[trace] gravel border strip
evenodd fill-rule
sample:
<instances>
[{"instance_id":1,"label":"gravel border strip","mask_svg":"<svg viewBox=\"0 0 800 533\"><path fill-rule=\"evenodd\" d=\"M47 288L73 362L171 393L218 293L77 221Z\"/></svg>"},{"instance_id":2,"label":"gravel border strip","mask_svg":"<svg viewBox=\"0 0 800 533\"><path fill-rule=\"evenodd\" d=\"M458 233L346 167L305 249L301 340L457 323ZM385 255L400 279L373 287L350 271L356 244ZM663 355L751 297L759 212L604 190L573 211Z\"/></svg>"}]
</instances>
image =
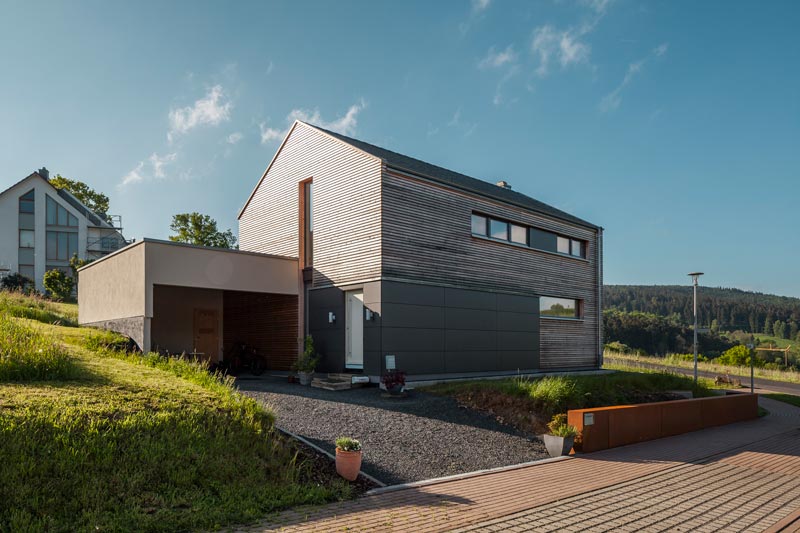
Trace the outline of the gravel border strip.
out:
<instances>
[{"instance_id":1,"label":"gravel border strip","mask_svg":"<svg viewBox=\"0 0 800 533\"><path fill-rule=\"evenodd\" d=\"M490 469L486 469L425 480L381 487L367 491L364 495L368 496L382 494L410 488L415 488L482 476L496 473L515 470L537 465L558 462L575 458L572 456L559 456L561 457L548 458L512 465L504 466Z\"/></svg>"}]
</instances>

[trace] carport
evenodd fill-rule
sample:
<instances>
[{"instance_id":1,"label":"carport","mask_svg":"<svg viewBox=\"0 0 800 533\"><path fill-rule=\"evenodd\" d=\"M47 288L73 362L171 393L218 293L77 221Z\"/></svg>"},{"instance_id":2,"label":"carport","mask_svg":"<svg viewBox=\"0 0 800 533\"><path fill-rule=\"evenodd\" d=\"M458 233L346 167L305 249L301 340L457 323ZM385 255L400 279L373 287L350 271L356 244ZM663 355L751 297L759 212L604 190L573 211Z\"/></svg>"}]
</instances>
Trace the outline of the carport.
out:
<instances>
[{"instance_id":1,"label":"carport","mask_svg":"<svg viewBox=\"0 0 800 533\"><path fill-rule=\"evenodd\" d=\"M287 371L297 356L301 340L298 293L301 282L297 259L242 251L203 247L158 240L144 239L79 269L78 299L80 324L115 331L129 336L141 349L173 353L188 353L212 362L220 361L240 342L252 347L265 359L269 369Z\"/></svg>"}]
</instances>

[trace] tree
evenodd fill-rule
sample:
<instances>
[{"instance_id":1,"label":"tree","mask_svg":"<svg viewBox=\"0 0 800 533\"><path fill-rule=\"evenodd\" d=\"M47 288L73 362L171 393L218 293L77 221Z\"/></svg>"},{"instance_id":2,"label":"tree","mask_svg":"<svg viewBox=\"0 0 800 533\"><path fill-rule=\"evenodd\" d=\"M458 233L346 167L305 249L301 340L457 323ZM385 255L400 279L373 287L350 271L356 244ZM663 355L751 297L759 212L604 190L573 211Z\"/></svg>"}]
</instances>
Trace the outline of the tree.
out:
<instances>
[{"instance_id":1,"label":"tree","mask_svg":"<svg viewBox=\"0 0 800 533\"><path fill-rule=\"evenodd\" d=\"M771 314L766 316L763 333L767 335L772 335L773 331L773 323Z\"/></svg>"},{"instance_id":2,"label":"tree","mask_svg":"<svg viewBox=\"0 0 800 533\"><path fill-rule=\"evenodd\" d=\"M73 273L73 278L76 288L78 283L78 270L84 266L94 261L94 259L80 259L77 254L73 254L69 261L69 265Z\"/></svg>"},{"instance_id":3,"label":"tree","mask_svg":"<svg viewBox=\"0 0 800 533\"><path fill-rule=\"evenodd\" d=\"M800 326L798 326L798 323L794 320L792 320L789 324L789 333L787 338L792 340L796 339L800 330Z\"/></svg>"},{"instance_id":4,"label":"tree","mask_svg":"<svg viewBox=\"0 0 800 533\"><path fill-rule=\"evenodd\" d=\"M750 366L750 350L746 347L742 345L737 345L724 352L716 361L720 364L728 366ZM754 366L763 366L763 362L757 358L754 360Z\"/></svg>"},{"instance_id":5,"label":"tree","mask_svg":"<svg viewBox=\"0 0 800 533\"><path fill-rule=\"evenodd\" d=\"M780 338L784 338L786 330L786 324L780 320L776 320L773 324L773 336Z\"/></svg>"},{"instance_id":6,"label":"tree","mask_svg":"<svg viewBox=\"0 0 800 533\"><path fill-rule=\"evenodd\" d=\"M65 300L71 297L74 286L74 280L62 271L57 269L53 269L46 272L43 279L44 286L51 295L58 299Z\"/></svg>"},{"instance_id":7,"label":"tree","mask_svg":"<svg viewBox=\"0 0 800 533\"><path fill-rule=\"evenodd\" d=\"M96 191L83 182L63 177L59 174L49 180L50 184L57 189L65 190L71 194L87 207L94 212L105 217L109 209L109 198L104 194Z\"/></svg>"},{"instance_id":8,"label":"tree","mask_svg":"<svg viewBox=\"0 0 800 533\"><path fill-rule=\"evenodd\" d=\"M178 214L174 215L170 228L176 235L169 236L170 241L180 242L203 246L223 248L236 248L236 238L230 229L223 232L218 230L216 221L208 215L204 215L196 212Z\"/></svg>"},{"instance_id":9,"label":"tree","mask_svg":"<svg viewBox=\"0 0 800 533\"><path fill-rule=\"evenodd\" d=\"M14 273L4 277L0 283L0 288L5 290L14 291L19 291L27 293L34 289L34 281L29 278L18 273Z\"/></svg>"},{"instance_id":10,"label":"tree","mask_svg":"<svg viewBox=\"0 0 800 533\"><path fill-rule=\"evenodd\" d=\"M711 332L715 333L716 335L719 331L719 324L717 320L718 319L713 319L710 328Z\"/></svg>"}]
</instances>

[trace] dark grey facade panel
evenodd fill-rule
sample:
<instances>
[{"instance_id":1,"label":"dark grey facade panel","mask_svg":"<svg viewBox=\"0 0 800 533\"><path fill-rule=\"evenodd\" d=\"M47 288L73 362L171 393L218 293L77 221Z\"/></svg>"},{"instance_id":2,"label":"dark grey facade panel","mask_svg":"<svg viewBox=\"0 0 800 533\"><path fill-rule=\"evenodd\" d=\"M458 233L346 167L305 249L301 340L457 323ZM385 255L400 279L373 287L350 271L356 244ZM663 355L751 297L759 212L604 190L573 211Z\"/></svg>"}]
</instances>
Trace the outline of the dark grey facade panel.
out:
<instances>
[{"instance_id":1,"label":"dark grey facade panel","mask_svg":"<svg viewBox=\"0 0 800 533\"><path fill-rule=\"evenodd\" d=\"M444 287L438 286L413 284L397 282L385 281L381 283L381 301L384 303L405 303L418 305L441 306L445 304Z\"/></svg>"},{"instance_id":2,"label":"dark grey facade panel","mask_svg":"<svg viewBox=\"0 0 800 533\"><path fill-rule=\"evenodd\" d=\"M385 372L385 355L394 355L397 367L412 376L433 374L535 370L539 368L539 306L538 297L502 294L478 290L449 288L391 281L364 284L365 307L375 312L371 321L364 318L364 374L375 376ZM319 369L323 372L342 372L345 364L345 291L338 288L309 290L309 332L314 336L316 347L323 356ZM327 318L331 311L337 316L332 324Z\"/></svg>"},{"instance_id":3,"label":"dark grey facade panel","mask_svg":"<svg viewBox=\"0 0 800 533\"><path fill-rule=\"evenodd\" d=\"M473 309L497 310L497 294L492 292L464 289L448 288L445 289L445 306L449 307Z\"/></svg>"}]
</instances>

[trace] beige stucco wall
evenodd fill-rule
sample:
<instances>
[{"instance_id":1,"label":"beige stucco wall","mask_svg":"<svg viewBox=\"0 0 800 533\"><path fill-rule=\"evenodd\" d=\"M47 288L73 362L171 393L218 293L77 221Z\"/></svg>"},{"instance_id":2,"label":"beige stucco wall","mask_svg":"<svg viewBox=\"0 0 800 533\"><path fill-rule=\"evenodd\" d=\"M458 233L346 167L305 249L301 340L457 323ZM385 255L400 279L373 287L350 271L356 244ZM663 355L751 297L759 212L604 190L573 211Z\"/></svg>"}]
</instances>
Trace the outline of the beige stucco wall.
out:
<instances>
[{"instance_id":1,"label":"beige stucco wall","mask_svg":"<svg viewBox=\"0 0 800 533\"><path fill-rule=\"evenodd\" d=\"M80 270L78 287L79 323L84 324L146 315L145 264L145 247L143 241L129 246L118 252L92 264Z\"/></svg>"},{"instance_id":2,"label":"beige stucco wall","mask_svg":"<svg viewBox=\"0 0 800 533\"><path fill-rule=\"evenodd\" d=\"M211 249L149 241L145 241L147 282L150 287L154 284L281 294L298 294L298 268L296 259L287 259L247 253ZM152 299L149 295L146 305L147 316L153 316Z\"/></svg>"},{"instance_id":3,"label":"beige stucco wall","mask_svg":"<svg viewBox=\"0 0 800 533\"><path fill-rule=\"evenodd\" d=\"M172 353L188 353L194 351L194 310L199 308L217 311L219 341L218 346L218 355L222 355L223 337L223 291L215 290L156 285L153 290L154 300L154 311L151 323L151 342L156 349L167 350Z\"/></svg>"}]
</instances>

